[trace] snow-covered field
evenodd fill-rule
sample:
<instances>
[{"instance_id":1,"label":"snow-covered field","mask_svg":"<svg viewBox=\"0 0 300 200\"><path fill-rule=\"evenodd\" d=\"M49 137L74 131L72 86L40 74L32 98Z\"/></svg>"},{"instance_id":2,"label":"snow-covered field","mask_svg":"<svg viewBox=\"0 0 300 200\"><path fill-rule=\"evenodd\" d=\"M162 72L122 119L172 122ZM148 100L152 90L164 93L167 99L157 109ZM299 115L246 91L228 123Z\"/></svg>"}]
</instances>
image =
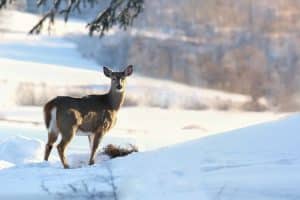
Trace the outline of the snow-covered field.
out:
<instances>
[{"instance_id":1,"label":"snow-covered field","mask_svg":"<svg viewBox=\"0 0 300 200\"><path fill-rule=\"evenodd\" d=\"M298 132L300 116L296 115L278 120L201 138L201 130L173 130L172 134L163 127L154 128L148 132L133 128L135 122L131 122L131 130L127 130L127 134L121 129L117 127L106 137L104 142L123 144L129 142L144 146L143 152L133 154L127 157L106 161L104 157L99 156L97 164L91 167L87 166L88 152L88 145L81 141L73 143L68 155L73 169L63 170L56 154L52 155L49 164L42 161L44 142L36 138L45 137L45 132L42 127L33 125L13 123L0 123L0 134L6 134L6 139L2 139L0 145L0 196L6 199L19 198L31 199L43 196L47 197L49 192L55 199L63 196L74 195L71 185L78 190L76 196L81 200L94 191L100 193L112 192L111 180L115 184L118 199L237 199L261 199L265 200L284 199L298 199L300 179L298 172L300 170L299 153L298 149L300 140ZM132 109L128 110L127 118L131 119L131 114L141 112L151 113L152 110L141 111ZM127 111L124 108L119 121L124 123L124 115ZM167 116L177 121L177 116L171 113ZM88 140L84 137L76 137L76 140ZM218 126L217 119L214 126ZM191 139L188 137L194 137L199 139ZM88 187L87 192L84 185ZM149 116L149 121L153 120ZM163 126L163 121L159 124Z\"/></svg>"},{"instance_id":2,"label":"snow-covered field","mask_svg":"<svg viewBox=\"0 0 300 200\"><path fill-rule=\"evenodd\" d=\"M298 133L300 116L267 112L261 113L236 111L196 110L182 110L182 105L192 104L198 100L204 103L222 99L235 103L246 102L246 96L190 87L168 81L160 81L135 75L128 80L129 95L139 94L137 99L143 102L137 107L126 107L121 109L116 127L103 139L102 146L111 143L120 145L135 144L139 147L140 152L121 158L110 160L99 153L97 163L93 166L87 166L89 152L87 137L76 137L70 146L68 154L72 169L63 170L55 150L50 157L50 162L43 162L44 143L47 137L42 115L42 108L38 106L19 106L16 100L20 84L29 83L36 85L50 85L53 90L63 86L66 90L75 85L107 89L109 81L102 75L100 68L92 61L81 58L74 44L61 39L61 32L55 36L38 36L30 37L24 35L24 26L34 17L28 14L14 13L12 21L19 17L24 19L23 26L14 25L15 30L0 34L0 106L0 199L120 199L130 200L151 199L172 200L176 199L241 200L256 200L299 199L300 169L299 150L300 137ZM149 107L150 102L158 107ZM164 109L159 107L168 107L173 109Z\"/></svg>"}]
</instances>

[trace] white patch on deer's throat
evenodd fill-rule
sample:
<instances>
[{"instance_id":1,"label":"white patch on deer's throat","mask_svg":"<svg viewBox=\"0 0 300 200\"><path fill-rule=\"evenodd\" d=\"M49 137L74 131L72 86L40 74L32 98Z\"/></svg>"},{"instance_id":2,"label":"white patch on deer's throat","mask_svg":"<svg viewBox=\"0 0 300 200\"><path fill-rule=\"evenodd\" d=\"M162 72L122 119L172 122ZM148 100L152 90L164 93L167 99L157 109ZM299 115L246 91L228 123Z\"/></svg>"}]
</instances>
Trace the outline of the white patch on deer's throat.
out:
<instances>
[{"instance_id":1,"label":"white patch on deer's throat","mask_svg":"<svg viewBox=\"0 0 300 200\"><path fill-rule=\"evenodd\" d=\"M55 106L53 109L52 107L51 114L51 115L49 127L48 129L49 133L54 133L58 134L59 130L57 126L57 117L56 119L57 115L56 117L57 113L57 109Z\"/></svg>"}]
</instances>

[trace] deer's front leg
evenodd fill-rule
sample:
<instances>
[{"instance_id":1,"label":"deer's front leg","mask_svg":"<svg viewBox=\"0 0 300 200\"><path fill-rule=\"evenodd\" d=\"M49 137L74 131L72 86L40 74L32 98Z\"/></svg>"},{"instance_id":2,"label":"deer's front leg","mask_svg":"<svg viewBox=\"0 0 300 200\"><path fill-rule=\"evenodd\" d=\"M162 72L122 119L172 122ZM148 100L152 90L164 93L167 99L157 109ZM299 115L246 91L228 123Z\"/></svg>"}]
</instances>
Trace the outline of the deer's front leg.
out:
<instances>
[{"instance_id":1,"label":"deer's front leg","mask_svg":"<svg viewBox=\"0 0 300 200\"><path fill-rule=\"evenodd\" d=\"M88 137L90 149L91 151L93 147L93 143L95 135L95 134L91 134L93 135L89 135Z\"/></svg>"},{"instance_id":2,"label":"deer's front leg","mask_svg":"<svg viewBox=\"0 0 300 200\"><path fill-rule=\"evenodd\" d=\"M98 133L95 133L93 137L93 141L91 145L92 145L91 152L90 156L89 165L93 165L95 163L95 159L99 144L100 144L100 141L102 137L102 132Z\"/></svg>"}]
</instances>

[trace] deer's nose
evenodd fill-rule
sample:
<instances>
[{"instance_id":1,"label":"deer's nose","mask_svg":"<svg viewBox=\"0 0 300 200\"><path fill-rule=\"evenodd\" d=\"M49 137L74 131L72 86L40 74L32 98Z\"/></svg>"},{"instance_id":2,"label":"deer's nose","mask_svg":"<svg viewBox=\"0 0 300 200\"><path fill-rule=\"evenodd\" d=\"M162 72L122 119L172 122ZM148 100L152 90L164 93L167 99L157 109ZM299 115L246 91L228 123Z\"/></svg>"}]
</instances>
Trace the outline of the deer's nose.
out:
<instances>
[{"instance_id":1,"label":"deer's nose","mask_svg":"<svg viewBox=\"0 0 300 200\"><path fill-rule=\"evenodd\" d=\"M117 87L115 87L119 90L122 89L121 85L117 85Z\"/></svg>"}]
</instances>

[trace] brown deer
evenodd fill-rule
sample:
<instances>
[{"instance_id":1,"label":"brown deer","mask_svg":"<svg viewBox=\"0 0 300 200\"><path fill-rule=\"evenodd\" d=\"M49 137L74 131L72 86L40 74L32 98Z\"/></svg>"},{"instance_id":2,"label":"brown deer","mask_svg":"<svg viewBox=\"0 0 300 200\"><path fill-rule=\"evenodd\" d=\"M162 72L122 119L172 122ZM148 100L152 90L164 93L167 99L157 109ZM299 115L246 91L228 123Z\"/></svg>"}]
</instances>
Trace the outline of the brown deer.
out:
<instances>
[{"instance_id":1,"label":"brown deer","mask_svg":"<svg viewBox=\"0 0 300 200\"><path fill-rule=\"evenodd\" d=\"M60 132L61 135L61 141L57 147L58 153L64 168L69 168L69 166L65 156L65 151L67 146L75 135L84 135L88 136L90 145L91 152L89 161L89 165L95 164L95 157L100 141L104 134L110 130L114 125L116 121L117 113L124 101L125 91L126 77L131 75L133 71L133 66L129 65L124 71L118 72L114 72L105 66L103 69L104 74L111 79L111 86L108 93L101 95L89 95L82 98L74 98L66 96L57 97L47 103L44 107L44 111L45 123L48 130L48 141L45 148L44 160L47 161L53 146L57 139Z\"/></svg>"}]
</instances>

